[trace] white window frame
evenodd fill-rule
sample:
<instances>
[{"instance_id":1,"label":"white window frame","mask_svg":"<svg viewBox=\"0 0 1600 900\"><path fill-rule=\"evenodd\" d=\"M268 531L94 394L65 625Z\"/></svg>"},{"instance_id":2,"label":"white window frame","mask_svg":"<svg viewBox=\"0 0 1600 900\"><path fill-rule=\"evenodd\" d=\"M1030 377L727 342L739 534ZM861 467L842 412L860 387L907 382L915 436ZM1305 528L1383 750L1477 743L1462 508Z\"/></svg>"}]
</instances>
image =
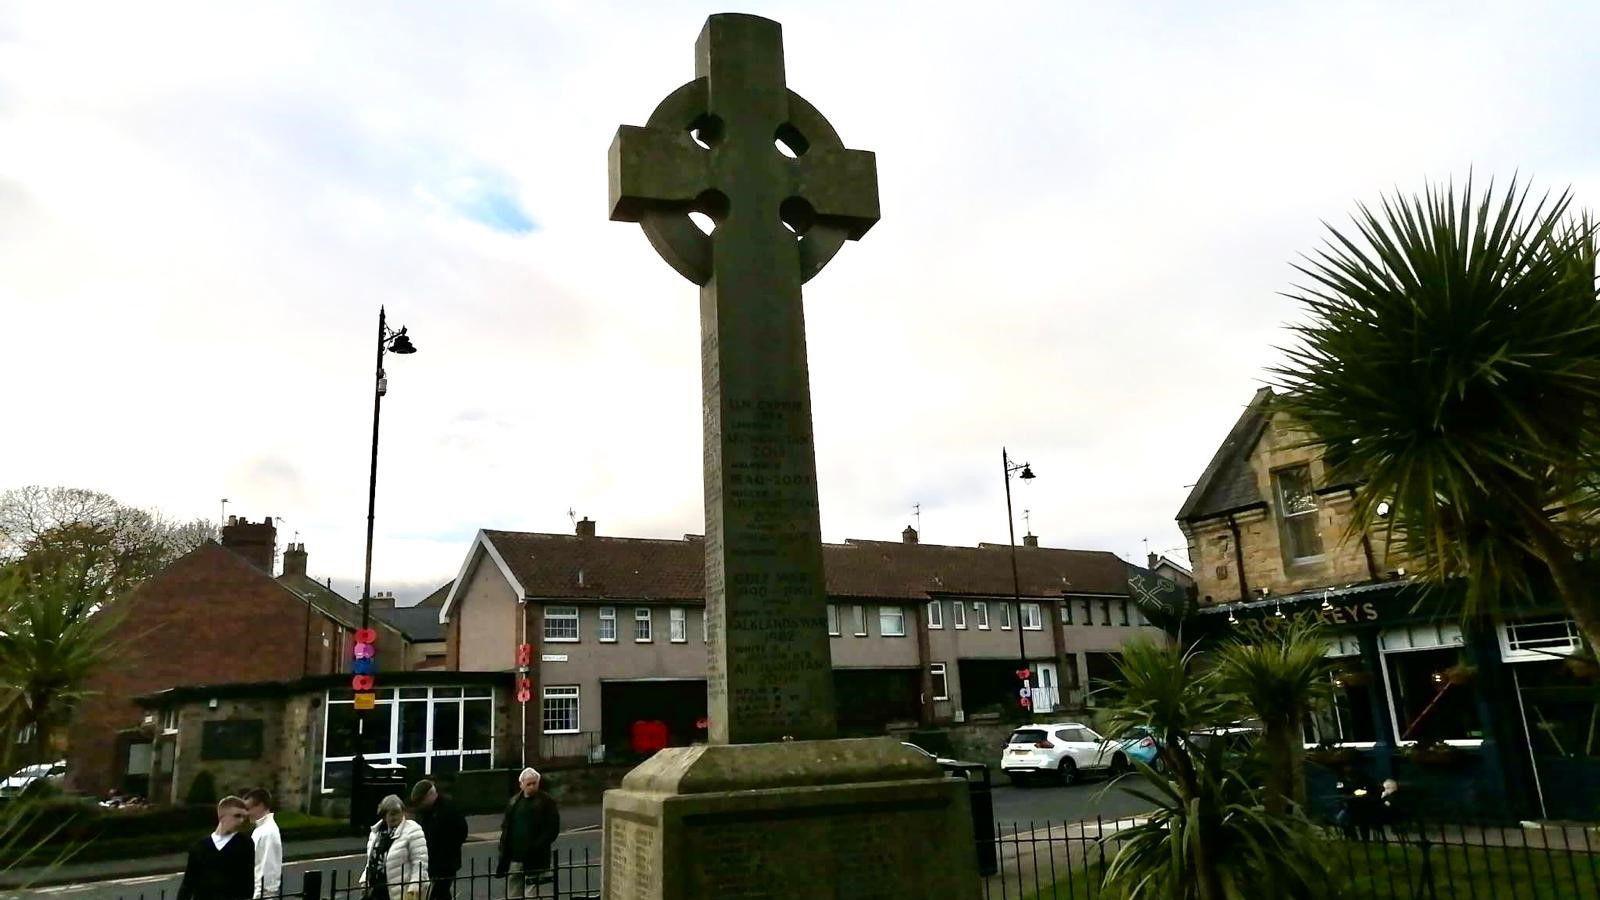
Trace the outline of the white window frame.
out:
<instances>
[{"instance_id":1,"label":"white window frame","mask_svg":"<svg viewBox=\"0 0 1600 900\"><path fill-rule=\"evenodd\" d=\"M709 642L709 610L706 608L701 608L700 612L702 643L705 644Z\"/></svg>"},{"instance_id":2,"label":"white window frame","mask_svg":"<svg viewBox=\"0 0 1600 900\"><path fill-rule=\"evenodd\" d=\"M973 603L974 613L974 617L977 628L981 630L990 630L989 607L988 602L976 601Z\"/></svg>"},{"instance_id":3,"label":"white window frame","mask_svg":"<svg viewBox=\"0 0 1600 900\"><path fill-rule=\"evenodd\" d=\"M827 627L829 636L835 637L840 636L839 608L837 604L827 604Z\"/></svg>"},{"instance_id":4,"label":"white window frame","mask_svg":"<svg viewBox=\"0 0 1600 900\"><path fill-rule=\"evenodd\" d=\"M1439 622L1389 628L1379 632L1378 641L1385 702L1398 748L1416 745L1417 740L1399 740L1404 728L1396 712L1396 701L1387 656L1398 653L1463 647L1465 643L1460 626L1453 623ZM1444 739L1443 744L1459 747L1477 747L1483 744L1482 738Z\"/></svg>"},{"instance_id":5,"label":"white window frame","mask_svg":"<svg viewBox=\"0 0 1600 900\"><path fill-rule=\"evenodd\" d=\"M868 629L865 605L854 605L852 608L852 614L854 618L854 629L853 634L857 637L864 637L868 636Z\"/></svg>"},{"instance_id":6,"label":"white window frame","mask_svg":"<svg viewBox=\"0 0 1600 900\"><path fill-rule=\"evenodd\" d=\"M636 607L634 615L634 643L653 643L653 611L647 607Z\"/></svg>"},{"instance_id":7,"label":"white window frame","mask_svg":"<svg viewBox=\"0 0 1600 900\"><path fill-rule=\"evenodd\" d=\"M490 768L497 749L495 737L498 719L493 689L485 685L469 686L429 686L424 697L399 698L395 689L378 689L376 705L389 708L389 726L387 734L373 735L373 740L381 743L381 752L368 752L369 758L376 762L392 763L407 760L422 760L424 774L433 775L435 760L448 757L458 760L456 771L467 771L466 764L469 759L484 763L471 770ZM325 795L334 791L327 783L329 770L353 760L353 756L327 756L330 719L334 707L353 707L353 699L347 694L342 699L333 691L324 692L322 735L320 792ZM426 740L422 751L399 752L401 725L401 704L426 703L428 711L425 727ZM489 745L487 749L465 750L467 731L467 702L487 701ZM436 711L440 705L456 705L457 747L452 750L434 750L432 744Z\"/></svg>"},{"instance_id":8,"label":"white window frame","mask_svg":"<svg viewBox=\"0 0 1600 900\"><path fill-rule=\"evenodd\" d=\"M905 612L903 608L898 606L879 606L878 611L880 636L887 637L902 637L906 636L905 621ZM889 626L891 622L895 623L892 631Z\"/></svg>"},{"instance_id":9,"label":"white window frame","mask_svg":"<svg viewBox=\"0 0 1600 900\"><path fill-rule=\"evenodd\" d=\"M1313 498L1313 509L1292 514L1287 512L1283 495L1282 474L1298 470L1305 470L1307 487L1312 491L1312 498L1316 496L1309 462L1286 466L1271 472L1272 489L1280 518L1284 526L1283 532L1287 559L1295 565L1320 561L1326 557L1327 547L1320 532L1320 527L1314 528L1320 548L1317 553L1302 556L1296 555L1289 536L1292 532L1290 520L1311 516L1314 525L1318 522L1321 509Z\"/></svg>"},{"instance_id":10,"label":"white window frame","mask_svg":"<svg viewBox=\"0 0 1600 900\"><path fill-rule=\"evenodd\" d=\"M1042 630L1042 613L1039 602L1023 602L1020 606L1020 612L1022 620L1022 629L1035 631Z\"/></svg>"},{"instance_id":11,"label":"white window frame","mask_svg":"<svg viewBox=\"0 0 1600 900\"><path fill-rule=\"evenodd\" d=\"M578 685L547 685L542 688L541 695L540 716L541 734L573 734L581 732L581 691ZM551 699L564 700L570 698L572 702L571 707L571 728L552 729L548 727L548 705Z\"/></svg>"},{"instance_id":12,"label":"white window frame","mask_svg":"<svg viewBox=\"0 0 1600 900\"><path fill-rule=\"evenodd\" d=\"M165 734L170 734L178 732L179 714L179 709L175 706L170 706L162 709L162 732Z\"/></svg>"},{"instance_id":13,"label":"white window frame","mask_svg":"<svg viewBox=\"0 0 1600 900\"><path fill-rule=\"evenodd\" d=\"M542 638L544 643L578 643L581 638L581 618L578 606L543 606L542 611ZM552 636L550 630L552 623L571 623L571 636Z\"/></svg>"},{"instance_id":14,"label":"white window frame","mask_svg":"<svg viewBox=\"0 0 1600 900\"><path fill-rule=\"evenodd\" d=\"M943 629L943 610L941 601L935 599L928 601L926 606L927 610L926 614L929 629Z\"/></svg>"},{"instance_id":15,"label":"white window frame","mask_svg":"<svg viewBox=\"0 0 1600 900\"><path fill-rule=\"evenodd\" d=\"M1582 645L1581 633L1575 621L1565 616L1557 615L1516 622L1500 623L1498 631L1502 660L1509 663L1553 660L1573 655ZM1565 624L1567 635L1566 640L1553 640L1546 638L1530 638L1522 639L1517 636L1517 630L1524 626L1546 626Z\"/></svg>"},{"instance_id":16,"label":"white window frame","mask_svg":"<svg viewBox=\"0 0 1600 900\"><path fill-rule=\"evenodd\" d=\"M965 612L965 605L963 601L952 601L952 624L955 629L967 629L967 624Z\"/></svg>"},{"instance_id":17,"label":"white window frame","mask_svg":"<svg viewBox=\"0 0 1600 900\"><path fill-rule=\"evenodd\" d=\"M669 608L669 643L687 643L687 623L686 608Z\"/></svg>"},{"instance_id":18,"label":"white window frame","mask_svg":"<svg viewBox=\"0 0 1600 900\"><path fill-rule=\"evenodd\" d=\"M615 643L617 639L617 627L616 606L603 606L598 609L597 640L604 643ZM607 636L608 626L610 634Z\"/></svg>"},{"instance_id":19,"label":"white window frame","mask_svg":"<svg viewBox=\"0 0 1600 900\"><path fill-rule=\"evenodd\" d=\"M941 662L933 662L929 667L933 688L933 700L940 701L949 699L948 675L946 663ZM942 684L943 691L938 690Z\"/></svg>"},{"instance_id":20,"label":"white window frame","mask_svg":"<svg viewBox=\"0 0 1600 900\"><path fill-rule=\"evenodd\" d=\"M1001 601L998 605L999 617L999 626L1001 630L1011 630L1012 626L1011 605Z\"/></svg>"}]
</instances>

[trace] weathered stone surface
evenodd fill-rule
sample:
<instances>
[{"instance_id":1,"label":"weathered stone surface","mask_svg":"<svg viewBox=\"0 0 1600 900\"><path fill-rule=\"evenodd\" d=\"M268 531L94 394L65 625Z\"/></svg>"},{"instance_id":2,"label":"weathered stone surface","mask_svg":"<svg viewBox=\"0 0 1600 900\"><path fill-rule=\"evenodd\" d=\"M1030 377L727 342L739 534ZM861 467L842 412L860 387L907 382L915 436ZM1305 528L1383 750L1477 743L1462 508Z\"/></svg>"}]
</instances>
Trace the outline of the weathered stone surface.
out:
<instances>
[{"instance_id":1,"label":"weathered stone surface","mask_svg":"<svg viewBox=\"0 0 1600 900\"><path fill-rule=\"evenodd\" d=\"M727 746L664 749L626 777L622 789L606 792L603 843L606 899L611 900L810 897L938 900L977 897L979 889L966 783L944 778L929 759L886 738Z\"/></svg>"},{"instance_id":2,"label":"weathered stone surface","mask_svg":"<svg viewBox=\"0 0 1600 900\"><path fill-rule=\"evenodd\" d=\"M610 150L611 218L642 223L655 248L681 273L701 286L706 532L706 598L709 621L708 712L712 743L742 743L831 737L835 728L801 284L824 265L846 239L860 238L879 216L873 154L846 149L821 114L785 87L781 27L768 19L732 14L711 16L696 43L696 79L668 96L643 128L622 126ZM702 235L687 216L692 209L705 212L718 222L711 235ZM780 139L798 155L789 158L775 145Z\"/></svg>"}]
</instances>

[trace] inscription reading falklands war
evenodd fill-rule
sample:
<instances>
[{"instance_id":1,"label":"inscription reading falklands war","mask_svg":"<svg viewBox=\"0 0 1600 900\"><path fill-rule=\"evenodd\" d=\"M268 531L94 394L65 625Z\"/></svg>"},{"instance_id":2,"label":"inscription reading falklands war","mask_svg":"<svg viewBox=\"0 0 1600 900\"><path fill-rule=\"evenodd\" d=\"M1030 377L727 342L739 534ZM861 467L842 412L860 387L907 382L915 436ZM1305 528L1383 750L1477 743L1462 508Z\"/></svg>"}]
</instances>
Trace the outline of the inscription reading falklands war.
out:
<instances>
[{"instance_id":1,"label":"inscription reading falklands war","mask_svg":"<svg viewBox=\"0 0 1600 900\"><path fill-rule=\"evenodd\" d=\"M644 127L622 126L609 151L611 219L640 222L655 249L680 273L701 287L706 579L710 740L715 744L832 738L835 728L801 284L826 265L846 240L860 239L879 217L874 155L846 148L825 118L786 86L781 31L776 22L745 15L716 15L709 20L696 45L696 78L663 99ZM687 216L693 210L710 215L717 225L707 236ZM774 139L782 140L794 157L779 152Z\"/></svg>"}]
</instances>

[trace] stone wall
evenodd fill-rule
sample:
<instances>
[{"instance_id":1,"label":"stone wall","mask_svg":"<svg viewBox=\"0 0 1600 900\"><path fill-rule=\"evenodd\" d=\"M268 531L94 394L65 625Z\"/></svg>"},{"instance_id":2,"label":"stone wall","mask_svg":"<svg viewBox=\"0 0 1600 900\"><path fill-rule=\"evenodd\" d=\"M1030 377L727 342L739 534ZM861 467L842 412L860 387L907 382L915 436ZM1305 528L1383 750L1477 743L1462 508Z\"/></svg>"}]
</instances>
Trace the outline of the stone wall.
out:
<instances>
[{"instance_id":1,"label":"stone wall","mask_svg":"<svg viewBox=\"0 0 1600 900\"><path fill-rule=\"evenodd\" d=\"M322 718L320 697L301 695L284 698L218 699L214 708L206 701L191 702L180 707L180 731L163 738L176 740L170 799L181 803L186 799L196 777L203 771L211 773L219 795L237 794L254 787L263 787L272 792L280 809L304 809L315 785L310 782L321 741ZM261 722L261 753L253 759L205 759L203 738L207 723L247 722Z\"/></svg>"},{"instance_id":2,"label":"stone wall","mask_svg":"<svg viewBox=\"0 0 1600 900\"><path fill-rule=\"evenodd\" d=\"M1371 581L1404 564L1403 559L1386 554L1382 535L1370 536L1366 546L1349 532L1354 492L1348 488L1318 494L1317 530L1325 553L1318 560L1294 562L1286 551L1283 528L1274 485L1274 472L1299 464L1308 464L1313 484L1320 492L1329 487L1320 446L1304 444L1307 434L1283 413L1275 413L1249 458L1259 495L1266 503L1266 509L1254 508L1234 515L1179 523L1189 541L1189 553L1201 602L1230 602L1242 599L1238 559L1242 548L1244 580L1252 599L1259 599L1262 587L1275 596L1312 588Z\"/></svg>"}]
</instances>

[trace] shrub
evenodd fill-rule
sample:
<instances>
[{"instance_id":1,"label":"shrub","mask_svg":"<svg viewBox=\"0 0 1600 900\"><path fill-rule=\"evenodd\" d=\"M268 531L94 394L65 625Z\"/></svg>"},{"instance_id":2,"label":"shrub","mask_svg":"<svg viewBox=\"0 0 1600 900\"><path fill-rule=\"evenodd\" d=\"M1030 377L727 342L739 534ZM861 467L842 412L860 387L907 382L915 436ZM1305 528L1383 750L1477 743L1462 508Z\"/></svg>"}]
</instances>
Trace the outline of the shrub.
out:
<instances>
[{"instance_id":1,"label":"shrub","mask_svg":"<svg viewBox=\"0 0 1600 900\"><path fill-rule=\"evenodd\" d=\"M193 805L205 805L210 806L215 805L219 798L214 776L208 770L201 770L194 778L186 795L186 803Z\"/></svg>"}]
</instances>

